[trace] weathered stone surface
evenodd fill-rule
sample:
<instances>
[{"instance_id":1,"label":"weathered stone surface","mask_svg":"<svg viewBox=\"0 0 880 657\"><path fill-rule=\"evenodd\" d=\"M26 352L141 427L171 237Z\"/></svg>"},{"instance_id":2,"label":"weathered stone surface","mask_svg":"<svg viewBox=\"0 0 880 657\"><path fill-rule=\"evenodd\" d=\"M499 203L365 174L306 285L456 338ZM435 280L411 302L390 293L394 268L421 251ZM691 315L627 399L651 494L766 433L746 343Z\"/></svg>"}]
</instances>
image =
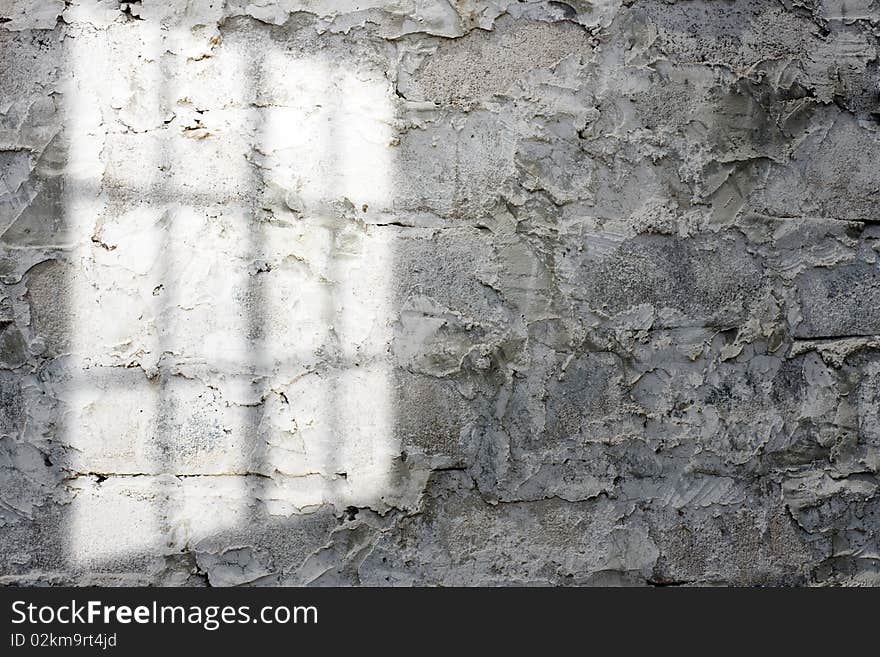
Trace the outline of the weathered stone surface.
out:
<instances>
[{"instance_id":1,"label":"weathered stone surface","mask_svg":"<svg viewBox=\"0 0 880 657\"><path fill-rule=\"evenodd\" d=\"M814 338L877 335L880 331L880 303L876 302L880 288L880 271L876 264L859 263L832 268L819 268L802 273L796 281L802 321L796 326L795 336L805 338Z\"/></svg>"},{"instance_id":2,"label":"weathered stone surface","mask_svg":"<svg viewBox=\"0 0 880 657\"><path fill-rule=\"evenodd\" d=\"M172 0L10 0L0 4L0 580L19 584L294 585L880 585L880 275L878 271L878 9L872 2L524 1Z\"/></svg>"}]
</instances>

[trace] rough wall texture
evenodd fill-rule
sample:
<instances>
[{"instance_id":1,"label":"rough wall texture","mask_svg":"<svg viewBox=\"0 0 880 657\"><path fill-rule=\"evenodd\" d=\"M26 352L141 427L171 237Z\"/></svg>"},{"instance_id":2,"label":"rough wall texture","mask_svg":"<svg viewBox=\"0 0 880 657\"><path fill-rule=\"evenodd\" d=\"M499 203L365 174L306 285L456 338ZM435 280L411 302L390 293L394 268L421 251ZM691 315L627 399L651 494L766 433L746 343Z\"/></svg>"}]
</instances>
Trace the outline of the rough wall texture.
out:
<instances>
[{"instance_id":1,"label":"rough wall texture","mask_svg":"<svg viewBox=\"0 0 880 657\"><path fill-rule=\"evenodd\" d=\"M880 9L873 0L519 0L0 0L0 575L5 583L466 585L475 584L880 584L880 337L878 63Z\"/></svg>"}]
</instances>

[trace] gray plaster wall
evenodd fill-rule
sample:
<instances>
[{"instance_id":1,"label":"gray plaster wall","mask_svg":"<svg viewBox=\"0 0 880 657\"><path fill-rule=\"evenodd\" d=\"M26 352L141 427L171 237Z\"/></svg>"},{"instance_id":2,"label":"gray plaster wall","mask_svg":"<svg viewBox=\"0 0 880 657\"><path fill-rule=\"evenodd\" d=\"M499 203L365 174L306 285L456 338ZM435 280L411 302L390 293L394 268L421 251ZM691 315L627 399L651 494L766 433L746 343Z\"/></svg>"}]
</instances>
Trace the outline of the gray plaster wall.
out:
<instances>
[{"instance_id":1,"label":"gray plaster wall","mask_svg":"<svg viewBox=\"0 0 880 657\"><path fill-rule=\"evenodd\" d=\"M880 8L873 0L140 0L0 0L0 582L9 584L306 585L880 585L880 339L878 63Z\"/></svg>"}]
</instances>

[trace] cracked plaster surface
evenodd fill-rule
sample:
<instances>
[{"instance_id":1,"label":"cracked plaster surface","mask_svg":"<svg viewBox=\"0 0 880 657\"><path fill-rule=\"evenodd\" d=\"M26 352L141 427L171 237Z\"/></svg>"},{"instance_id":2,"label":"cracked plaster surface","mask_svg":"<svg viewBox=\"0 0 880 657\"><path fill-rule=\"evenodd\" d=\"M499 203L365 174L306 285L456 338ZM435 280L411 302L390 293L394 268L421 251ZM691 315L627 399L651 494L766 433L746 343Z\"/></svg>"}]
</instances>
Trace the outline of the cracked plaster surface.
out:
<instances>
[{"instance_id":1,"label":"cracked plaster surface","mask_svg":"<svg viewBox=\"0 0 880 657\"><path fill-rule=\"evenodd\" d=\"M0 0L0 582L9 584L306 585L879 585L880 570L880 341L878 51L880 8L873 0L516 1L512 0Z\"/></svg>"}]
</instances>

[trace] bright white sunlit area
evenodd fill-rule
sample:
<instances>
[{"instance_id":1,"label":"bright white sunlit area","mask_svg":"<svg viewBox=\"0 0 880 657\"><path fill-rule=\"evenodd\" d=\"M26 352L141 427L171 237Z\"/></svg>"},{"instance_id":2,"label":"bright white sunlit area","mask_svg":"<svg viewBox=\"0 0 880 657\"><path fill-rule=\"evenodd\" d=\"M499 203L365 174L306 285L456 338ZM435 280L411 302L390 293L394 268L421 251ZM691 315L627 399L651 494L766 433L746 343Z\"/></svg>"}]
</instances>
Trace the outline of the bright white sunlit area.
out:
<instances>
[{"instance_id":1,"label":"bright white sunlit area","mask_svg":"<svg viewBox=\"0 0 880 657\"><path fill-rule=\"evenodd\" d=\"M415 586L880 586L880 176L878 9L868 0L805 2L743 0L0 0L0 587ZM399 618L393 607L364 605L364 611Z\"/></svg>"}]
</instances>

